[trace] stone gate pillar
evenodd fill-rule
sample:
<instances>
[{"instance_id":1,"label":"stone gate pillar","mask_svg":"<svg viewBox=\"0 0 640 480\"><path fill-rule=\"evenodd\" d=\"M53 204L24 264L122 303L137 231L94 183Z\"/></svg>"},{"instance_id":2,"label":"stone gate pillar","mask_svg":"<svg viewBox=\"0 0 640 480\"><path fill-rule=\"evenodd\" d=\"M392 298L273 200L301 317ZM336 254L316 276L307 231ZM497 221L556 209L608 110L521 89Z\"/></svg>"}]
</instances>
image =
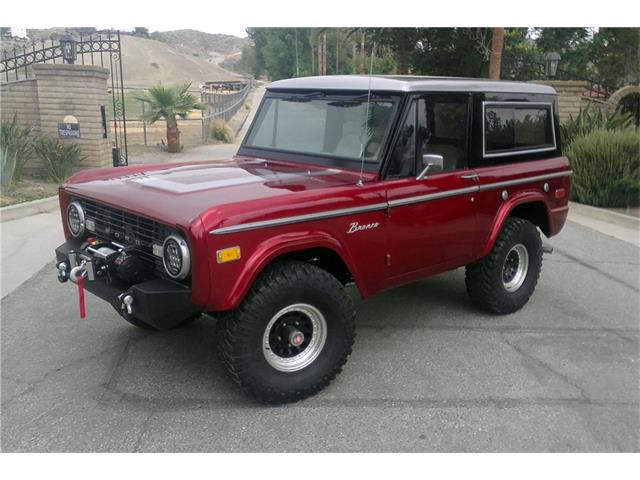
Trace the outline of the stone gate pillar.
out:
<instances>
[{"instance_id":1,"label":"stone gate pillar","mask_svg":"<svg viewBox=\"0 0 640 480\"><path fill-rule=\"evenodd\" d=\"M60 137L60 141L79 144L81 156L85 157L77 167L84 168L92 168L112 165L111 147L110 138L104 138L101 105L108 109L111 98L107 91L108 69L92 65L46 64L34 64L33 69L37 86L37 100L39 104L40 122L40 133L53 138L59 138L58 125L76 117L80 138L68 137ZM107 115L107 137L109 137L109 124Z\"/></svg>"}]
</instances>

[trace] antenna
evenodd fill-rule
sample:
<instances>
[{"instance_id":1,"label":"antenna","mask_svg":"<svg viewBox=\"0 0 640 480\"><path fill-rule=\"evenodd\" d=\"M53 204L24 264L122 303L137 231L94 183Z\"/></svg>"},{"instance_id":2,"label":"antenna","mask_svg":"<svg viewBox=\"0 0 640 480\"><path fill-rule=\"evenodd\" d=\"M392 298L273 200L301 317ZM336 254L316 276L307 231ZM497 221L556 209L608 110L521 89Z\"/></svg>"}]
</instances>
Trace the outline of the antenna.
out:
<instances>
[{"instance_id":1,"label":"antenna","mask_svg":"<svg viewBox=\"0 0 640 480\"><path fill-rule=\"evenodd\" d=\"M371 91L372 77L373 63L375 52L376 44L374 41L371 54L369 77L367 97L367 103L365 115L364 134L368 132L369 128L369 114L371 99ZM361 152L360 150L361 161L359 178L356 186L363 186L362 176L363 174L365 146L364 139L364 135L362 135L361 138Z\"/></svg>"}]
</instances>

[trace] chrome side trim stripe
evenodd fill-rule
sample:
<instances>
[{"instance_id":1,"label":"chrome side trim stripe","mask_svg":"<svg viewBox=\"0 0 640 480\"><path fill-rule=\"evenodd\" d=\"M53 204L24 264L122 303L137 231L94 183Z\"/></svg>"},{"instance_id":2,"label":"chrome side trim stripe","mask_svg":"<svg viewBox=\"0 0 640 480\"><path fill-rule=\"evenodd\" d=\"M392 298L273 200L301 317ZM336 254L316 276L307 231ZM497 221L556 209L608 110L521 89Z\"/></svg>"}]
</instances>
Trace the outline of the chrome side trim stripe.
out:
<instances>
[{"instance_id":1,"label":"chrome side trim stripe","mask_svg":"<svg viewBox=\"0 0 640 480\"><path fill-rule=\"evenodd\" d=\"M477 186L472 186L459 189L451 190L418 196L404 198L402 199L388 201L389 207L395 207L430 201L469 193L477 192L479 187Z\"/></svg>"},{"instance_id":2,"label":"chrome side trim stripe","mask_svg":"<svg viewBox=\"0 0 640 480\"><path fill-rule=\"evenodd\" d=\"M387 203L378 203L365 206L341 209L315 213L288 217L263 221L253 222L215 229L208 232L211 234L223 234L239 232L254 229L285 225L315 220L327 219L328 218L385 210L388 208Z\"/></svg>"},{"instance_id":3,"label":"chrome side trim stripe","mask_svg":"<svg viewBox=\"0 0 640 480\"><path fill-rule=\"evenodd\" d=\"M239 232L256 229L324 219L383 210L390 208L435 200L460 195L493 189L562 177L572 175L572 170L566 171L487 184L478 186L478 185L446 191L394 200L387 203L380 203L357 207L333 210L322 212L248 223L215 229L208 233L218 235Z\"/></svg>"},{"instance_id":4,"label":"chrome side trim stripe","mask_svg":"<svg viewBox=\"0 0 640 480\"><path fill-rule=\"evenodd\" d=\"M570 170L566 171L560 172L555 173L522 178L511 180L499 182L491 183L479 186L479 190L482 191L498 188L506 187L516 185L524 184L537 181L541 181L568 176L570 176L574 173Z\"/></svg>"}]
</instances>

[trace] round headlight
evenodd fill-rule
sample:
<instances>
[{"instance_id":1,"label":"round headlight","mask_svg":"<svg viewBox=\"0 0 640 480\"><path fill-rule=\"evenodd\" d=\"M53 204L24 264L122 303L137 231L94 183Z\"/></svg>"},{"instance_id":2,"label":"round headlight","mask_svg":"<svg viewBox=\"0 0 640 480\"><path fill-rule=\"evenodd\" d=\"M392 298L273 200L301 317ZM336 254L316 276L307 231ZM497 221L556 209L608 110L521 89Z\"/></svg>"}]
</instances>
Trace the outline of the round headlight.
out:
<instances>
[{"instance_id":1,"label":"round headlight","mask_svg":"<svg viewBox=\"0 0 640 480\"><path fill-rule=\"evenodd\" d=\"M80 204L74 201L75 202L70 203L67 209L67 222L69 229L71 233L74 237L78 237L84 233L85 227L85 217L84 212Z\"/></svg>"},{"instance_id":2,"label":"round headlight","mask_svg":"<svg viewBox=\"0 0 640 480\"><path fill-rule=\"evenodd\" d=\"M172 234L165 239L163 246L163 263L166 271L172 278L179 279L184 279L188 274L190 270L190 255L187 243L183 238L176 234Z\"/></svg>"}]
</instances>

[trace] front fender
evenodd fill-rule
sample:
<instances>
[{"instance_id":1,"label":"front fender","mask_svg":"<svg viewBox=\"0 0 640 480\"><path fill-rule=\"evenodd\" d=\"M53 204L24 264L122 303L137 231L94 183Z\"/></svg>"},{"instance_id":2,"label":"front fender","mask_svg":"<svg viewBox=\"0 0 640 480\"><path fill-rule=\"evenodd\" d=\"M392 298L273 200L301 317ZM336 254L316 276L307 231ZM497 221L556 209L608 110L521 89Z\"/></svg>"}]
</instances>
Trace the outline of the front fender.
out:
<instances>
[{"instance_id":1,"label":"front fender","mask_svg":"<svg viewBox=\"0 0 640 480\"><path fill-rule=\"evenodd\" d=\"M481 251L480 258L482 258L489 254L501 230L506 219L516 206L528 203L540 202L545 206L545 210L548 223L550 220L550 211L545 197L540 191L523 191L515 194L502 203L494 219L490 233L485 241Z\"/></svg>"},{"instance_id":2,"label":"front fender","mask_svg":"<svg viewBox=\"0 0 640 480\"><path fill-rule=\"evenodd\" d=\"M283 233L265 239L255 246L248 257L244 257L242 262L228 264L229 268L225 278L231 281L228 285L214 281L212 287L211 302L206 308L211 311L220 311L231 310L238 307L255 281L268 264L284 254L315 248L325 248L331 250L339 256L352 274L357 286L361 285L360 276L353 258L347 249L345 249L340 241L326 231L308 230ZM225 269L226 265L216 265L216 270L221 271Z\"/></svg>"}]
</instances>

